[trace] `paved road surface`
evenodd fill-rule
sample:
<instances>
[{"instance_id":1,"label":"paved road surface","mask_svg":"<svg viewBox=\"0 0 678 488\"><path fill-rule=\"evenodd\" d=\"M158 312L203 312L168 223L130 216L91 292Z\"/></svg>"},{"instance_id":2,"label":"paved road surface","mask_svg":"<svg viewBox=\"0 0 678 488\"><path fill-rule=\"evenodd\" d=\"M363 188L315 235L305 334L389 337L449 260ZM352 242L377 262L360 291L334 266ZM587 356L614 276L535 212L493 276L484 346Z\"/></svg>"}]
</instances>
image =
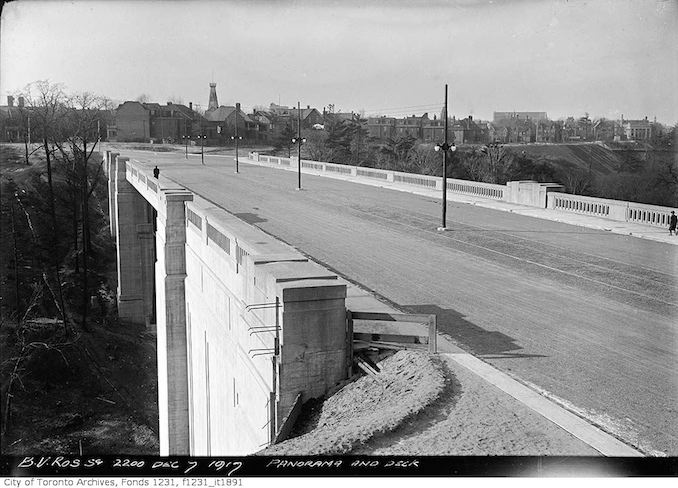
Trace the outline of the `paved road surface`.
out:
<instances>
[{"instance_id":1,"label":"paved road surface","mask_svg":"<svg viewBox=\"0 0 678 488\"><path fill-rule=\"evenodd\" d=\"M645 451L678 455L678 279L678 247L640 239L461 204L448 204L448 233L435 232L440 218L440 201L421 196L308 175L303 178L304 191L296 191L296 174L241 163L241 172L236 176L232 158L208 157L206 167L198 159L183 160L182 155L124 151L139 161L154 161L163 174L271 234L278 237L351 280L414 313L437 313L439 328L464 349L555 398Z\"/></svg>"}]
</instances>

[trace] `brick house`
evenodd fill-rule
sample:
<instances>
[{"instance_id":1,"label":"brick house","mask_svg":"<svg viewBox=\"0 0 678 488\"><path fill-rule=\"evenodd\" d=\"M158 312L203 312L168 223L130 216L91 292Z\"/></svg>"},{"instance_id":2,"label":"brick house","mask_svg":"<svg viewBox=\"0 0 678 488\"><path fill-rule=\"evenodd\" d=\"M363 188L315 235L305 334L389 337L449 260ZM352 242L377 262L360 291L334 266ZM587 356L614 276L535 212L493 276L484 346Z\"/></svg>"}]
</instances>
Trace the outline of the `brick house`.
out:
<instances>
[{"instance_id":1,"label":"brick house","mask_svg":"<svg viewBox=\"0 0 678 488\"><path fill-rule=\"evenodd\" d=\"M197 135L204 124L204 118L192 110L192 103L187 106L170 102L163 106L157 103L143 103L135 101L126 101L118 106L115 112L113 125L108 127L108 139L114 141L144 142L149 141L176 143L181 143L184 136L192 136Z\"/></svg>"}]
</instances>

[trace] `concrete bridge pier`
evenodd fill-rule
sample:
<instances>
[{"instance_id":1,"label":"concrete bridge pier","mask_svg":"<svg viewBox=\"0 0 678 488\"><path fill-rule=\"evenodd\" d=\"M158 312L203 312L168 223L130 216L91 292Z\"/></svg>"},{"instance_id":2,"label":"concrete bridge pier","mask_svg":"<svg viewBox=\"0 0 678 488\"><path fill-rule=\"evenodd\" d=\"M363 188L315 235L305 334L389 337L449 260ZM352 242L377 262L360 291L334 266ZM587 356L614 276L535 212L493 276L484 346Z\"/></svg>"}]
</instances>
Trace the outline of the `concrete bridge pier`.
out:
<instances>
[{"instance_id":1,"label":"concrete bridge pier","mask_svg":"<svg viewBox=\"0 0 678 488\"><path fill-rule=\"evenodd\" d=\"M115 202L113 206L114 216L111 220L116 231L118 284L117 291L118 314L121 320L133 323L149 325L153 321L153 269L154 263L153 210L146 201L126 179L126 164L129 158L116 156L115 163L115 171L110 172L114 178L114 198L109 199Z\"/></svg>"},{"instance_id":2,"label":"concrete bridge pier","mask_svg":"<svg viewBox=\"0 0 678 488\"><path fill-rule=\"evenodd\" d=\"M161 190L158 207L156 242L157 257L155 273L156 281L158 383L159 407L160 455L190 455L189 410L185 282L186 274L186 251L185 202L193 199L192 193L184 190Z\"/></svg>"}]
</instances>

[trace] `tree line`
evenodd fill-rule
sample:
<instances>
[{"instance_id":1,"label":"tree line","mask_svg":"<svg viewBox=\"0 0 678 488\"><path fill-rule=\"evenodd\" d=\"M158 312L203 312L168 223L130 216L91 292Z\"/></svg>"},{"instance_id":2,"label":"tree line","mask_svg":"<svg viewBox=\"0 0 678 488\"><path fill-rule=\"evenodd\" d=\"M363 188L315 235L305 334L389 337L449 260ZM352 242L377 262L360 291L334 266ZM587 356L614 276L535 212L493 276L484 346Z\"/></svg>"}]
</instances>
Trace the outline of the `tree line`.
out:
<instances>
[{"instance_id":1,"label":"tree line","mask_svg":"<svg viewBox=\"0 0 678 488\"><path fill-rule=\"evenodd\" d=\"M31 121L31 147L23 153L23 164L28 167L20 171L3 171L2 188L3 226L12 231L12 239L3 240L3 251L12 261L7 278L16 283L14 296L3 304L6 314L9 310L19 322L33 315L57 317L66 336L89 329L92 310L103 282L104 263L110 262L112 243L106 233L106 186L100 159L92 157L99 148L99 122L102 112L110 108L110 103L106 98L89 93L68 93L62 85L40 80L27 86L21 93L25 101L25 110Z\"/></svg>"}]
</instances>

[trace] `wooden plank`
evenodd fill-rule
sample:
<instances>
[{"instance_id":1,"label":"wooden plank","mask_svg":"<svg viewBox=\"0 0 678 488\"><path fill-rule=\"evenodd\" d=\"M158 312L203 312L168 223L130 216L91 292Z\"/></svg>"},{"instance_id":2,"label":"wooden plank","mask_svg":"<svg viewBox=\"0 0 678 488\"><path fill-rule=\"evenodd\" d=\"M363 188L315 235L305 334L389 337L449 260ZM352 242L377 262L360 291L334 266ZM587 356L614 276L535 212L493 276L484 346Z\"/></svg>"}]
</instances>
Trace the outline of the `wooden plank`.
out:
<instances>
[{"instance_id":1,"label":"wooden plank","mask_svg":"<svg viewBox=\"0 0 678 488\"><path fill-rule=\"evenodd\" d=\"M283 420L277 434L274 439L273 444L276 444L285 440L288 438L300 413L303 404L301 400L303 394L299 393L296 398L286 417Z\"/></svg>"},{"instance_id":2,"label":"wooden plank","mask_svg":"<svg viewBox=\"0 0 678 488\"><path fill-rule=\"evenodd\" d=\"M406 349L413 350L427 350L427 346L424 344L413 344L415 343L406 344L394 342L376 341L356 341L353 346L357 349L367 349L374 348L381 349L402 350Z\"/></svg>"},{"instance_id":3,"label":"wooden plank","mask_svg":"<svg viewBox=\"0 0 678 488\"><path fill-rule=\"evenodd\" d=\"M401 314L387 313L367 312L351 311L353 320L369 320L384 321L409 322L427 324L429 321L430 315L426 314Z\"/></svg>"},{"instance_id":4,"label":"wooden plank","mask_svg":"<svg viewBox=\"0 0 678 488\"><path fill-rule=\"evenodd\" d=\"M375 375L379 372L378 371L372 367L369 363L360 357L357 357L356 360L357 365L365 372L371 375Z\"/></svg>"},{"instance_id":5,"label":"wooden plank","mask_svg":"<svg viewBox=\"0 0 678 488\"><path fill-rule=\"evenodd\" d=\"M437 354L437 319L436 315L431 315L429 320L428 329L429 334L428 341L428 349L429 353L433 354Z\"/></svg>"},{"instance_id":6,"label":"wooden plank","mask_svg":"<svg viewBox=\"0 0 678 488\"><path fill-rule=\"evenodd\" d=\"M276 434L276 396L275 392L270 392L269 397L269 433L271 441L270 441L272 445L275 442Z\"/></svg>"},{"instance_id":7,"label":"wooden plank","mask_svg":"<svg viewBox=\"0 0 678 488\"><path fill-rule=\"evenodd\" d=\"M347 309L346 314L346 347L347 359L346 357L347 365L347 376L348 378L352 377L353 373L353 332L354 328L353 323L353 315L351 311Z\"/></svg>"},{"instance_id":8,"label":"wooden plank","mask_svg":"<svg viewBox=\"0 0 678 488\"><path fill-rule=\"evenodd\" d=\"M354 340L373 341L381 341L398 343L419 344L428 344L429 338L425 336L417 336L401 334L382 334L374 333L354 332L353 337Z\"/></svg>"}]
</instances>

